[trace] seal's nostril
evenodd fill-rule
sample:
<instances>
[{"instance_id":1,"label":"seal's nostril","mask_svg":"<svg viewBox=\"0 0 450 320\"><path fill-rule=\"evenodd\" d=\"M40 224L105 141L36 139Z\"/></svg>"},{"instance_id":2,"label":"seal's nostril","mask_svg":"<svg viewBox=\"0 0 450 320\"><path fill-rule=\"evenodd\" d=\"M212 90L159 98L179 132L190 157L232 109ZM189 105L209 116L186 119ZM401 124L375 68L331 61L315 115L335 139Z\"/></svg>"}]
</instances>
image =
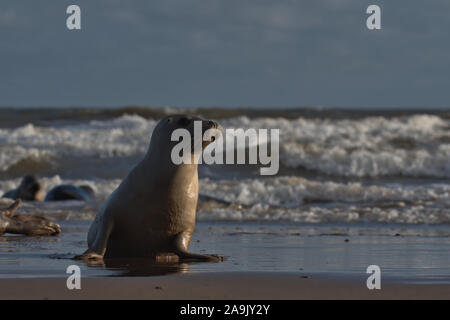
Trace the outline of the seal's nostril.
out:
<instances>
[{"instance_id":1,"label":"seal's nostril","mask_svg":"<svg viewBox=\"0 0 450 320\"><path fill-rule=\"evenodd\" d=\"M211 129L216 129L218 128L218 124L214 121L208 120L204 120L203 123L203 131L205 131Z\"/></svg>"}]
</instances>

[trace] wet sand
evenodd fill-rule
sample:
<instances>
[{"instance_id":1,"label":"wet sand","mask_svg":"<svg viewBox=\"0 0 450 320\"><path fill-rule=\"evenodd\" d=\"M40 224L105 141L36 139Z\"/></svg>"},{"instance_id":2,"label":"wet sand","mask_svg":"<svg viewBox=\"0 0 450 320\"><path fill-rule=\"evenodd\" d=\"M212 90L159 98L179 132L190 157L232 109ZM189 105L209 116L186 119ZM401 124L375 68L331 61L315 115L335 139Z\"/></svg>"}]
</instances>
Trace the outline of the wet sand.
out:
<instances>
[{"instance_id":1,"label":"wet sand","mask_svg":"<svg viewBox=\"0 0 450 320\"><path fill-rule=\"evenodd\" d=\"M450 299L450 286L446 284L420 284L397 282L393 279L382 281L381 290L367 290L365 278L336 275L302 274L265 272L224 272L222 273L204 273L171 275L152 277L103 277L81 279L81 290L69 290L66 286L66 278L60 278L0 279L0 299L174 299L216 299L221 300L244 299L360 299Z\"/></svg>"},{"instance_id":2,"label":"wet sand","mask_svg":"<svg viewBox=\"0 0 450 320\"><path fill-rule=\"evenodd\" d=\"M195 263L159 264L143 259L120 261L107 261L102 265L91 265L70 259L85 249L85 237L90 221L60 221L64 232L56 237L34 237L0 236L0 299L232 299L450 299L450 278L448 248L450 241L448 228L385 226L366 227L294 225L290 224L267 224L199 223L190 248L192 252L217 253L226 257L226 261L218 263ZM376 264L381 267L381 290L368 290L366 284L368 276L366 272L367 266ZM66 286L67 277L66 268L74 264L80 267L81 277L81 290L68 290Z\"/></svg>"}]
</instances>

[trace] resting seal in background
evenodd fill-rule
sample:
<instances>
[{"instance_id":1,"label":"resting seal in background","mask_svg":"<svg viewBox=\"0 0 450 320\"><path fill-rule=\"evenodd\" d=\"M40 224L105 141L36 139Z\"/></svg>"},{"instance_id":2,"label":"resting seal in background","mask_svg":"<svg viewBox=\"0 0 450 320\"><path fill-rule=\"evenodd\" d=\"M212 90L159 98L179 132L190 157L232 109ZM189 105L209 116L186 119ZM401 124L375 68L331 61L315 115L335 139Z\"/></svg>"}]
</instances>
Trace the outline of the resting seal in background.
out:
<instances>
[{"instance_id":1,"label":"resting seal in background","mask_svg":"<svg viewBox=\"0 0 450 320\"><path fill-rule=\"evenodd\" d=\"M217 129L218 125L214 122L182 115L167 116L159 122L153 132L149 148L144 158L128 175L119 186L109 197L98 213L88 232L88 250L75 259L130 258L147 257L160 258L175 254L179 260L216 261L222 260L220 256L191 253L187 251L195 228L195 219L198 197L198 178L197 163L175 165L171 159L171 152L174 146L180 142L171 141L172 132L176 129L183 128L188 130L194 138L194 121L202 121L202 133L209 129ZM202 144L203 149L211 142L207 141Z\"/></svg>"},{"instance_id":2,"label":"resting seal in background","mask_svg":"<svg viewBox=\"0 0 450 320\"><path fill-rule=\"evenodd\" d=\"M50 190L45 197L45 201L59 201L72 200L93 201L94 199L94 190L90 186L84 185L80 186L66 185L58 185Z\"/></svg>"},{"instance_id":3,"label":"resting seal in background","mask_svg":"<svg viewBox=\"0 0 450 320\"><path fill-rule=\"evenodd\" d=\"M33 236L55 235L61 232L61 229L59 225L42 216L36 215L28 215L24 214L18 215L14 215L20 205L21 200L16 200L12 205L5 209L0 209L0 235L4 234L4 233L21 234Z\"/></svg>"},{"instance_id":4,"label":"resting seal in background","mask_svg":"<svg viewBox=\"0 0 450 320\"><path fill-rule=\"evenodd\" d=\"M14 200L18 199L30 201L43 201L44 197L44 194L40 184L36 178L32 175L26 175L22 180L18 188L7 192L2 196L5 198L9 198Z\"/></svg>"}]
</instances>

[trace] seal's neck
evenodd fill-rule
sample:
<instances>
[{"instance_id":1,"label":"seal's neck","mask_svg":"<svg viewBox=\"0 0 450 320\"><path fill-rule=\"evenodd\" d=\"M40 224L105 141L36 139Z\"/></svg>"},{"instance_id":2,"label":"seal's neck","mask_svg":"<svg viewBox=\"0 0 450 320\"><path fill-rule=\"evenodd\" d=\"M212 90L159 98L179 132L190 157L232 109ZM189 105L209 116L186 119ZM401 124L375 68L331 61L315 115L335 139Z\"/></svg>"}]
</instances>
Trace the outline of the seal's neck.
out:
<instances>
[{"instance_id":1,"label":"seal's neck","mask_svg":"<svg viewBox=\"0 0 450 320\"><path fill-rule=\"evenodd\" d=\"M151 174L153 178L164 177L162 178L166 181L174 179L178 176L182 176L187 177L198 179L198 164L194 162L192 158L191 164L174 164L171 158L170 152L158 152L159 148L149 148L149 150L141 162L139 166L147 173Z\"/></svg>"}]
</instances>

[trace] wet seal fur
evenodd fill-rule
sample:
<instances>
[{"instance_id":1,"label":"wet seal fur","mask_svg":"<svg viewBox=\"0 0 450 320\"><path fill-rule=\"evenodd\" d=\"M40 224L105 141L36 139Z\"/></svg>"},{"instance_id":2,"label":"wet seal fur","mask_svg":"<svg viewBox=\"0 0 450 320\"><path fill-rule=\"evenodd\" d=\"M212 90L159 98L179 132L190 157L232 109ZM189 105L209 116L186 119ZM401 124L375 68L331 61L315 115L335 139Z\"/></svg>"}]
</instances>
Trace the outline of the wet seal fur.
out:
<instances>
[{"instance_id":1,"label":"wet seal fur","mask_svg":"<svg viewBox=\"0 0 450 320\"><path fill-rule=\"evenodd\" d=\"M95 193L93 189L89 186L85 185L80 186L68 185L58 185L51 189L47 194L44 201L59 201L76 200L85 201L90 202L88 201L93 201L95 197Z\"/></svg>"},{"instance_id":2,"label":"wet seal fur","mask_svg":"<svg viewBox=\"0 0 450 320\"><path fill-rule=\"evenodd\" d=\"M171 141L172 132L176 129L183 128L188 130L194 138L194 121L202 121L202 133L209 129L217 130L220 135L217 123L185 115L171 115L160 120L153 132L148 150L144 158L128 175L119 186L109 197L98 213L89 230L87 239L88 249L81 255L75 257L75 259L94 260L101 260L105 258L135 258L140 257L153 258L159 261L220 261L224 259L216 255L199 254L187 252L194 230L198 196L198 163L175 165L171 159L171 151L178 141ZM214 139L202 143L202 150ZM195 156L193 148L191 156Z\"/></svg>"},{"instance_id":3,"label":"wet seal fur","mask_svg":"<svg viewBox=\"0 0 450 320\"><path fill-rule=\"evenodd\" d=\"M0 209L0 235L5 233L20 234L31 236L47 236L59 234L61 230L60 226L47 218L39 215L28 214L14 215L20 206L21 202L20 198L7 208Z\"/></svg>"}]
</instances>

